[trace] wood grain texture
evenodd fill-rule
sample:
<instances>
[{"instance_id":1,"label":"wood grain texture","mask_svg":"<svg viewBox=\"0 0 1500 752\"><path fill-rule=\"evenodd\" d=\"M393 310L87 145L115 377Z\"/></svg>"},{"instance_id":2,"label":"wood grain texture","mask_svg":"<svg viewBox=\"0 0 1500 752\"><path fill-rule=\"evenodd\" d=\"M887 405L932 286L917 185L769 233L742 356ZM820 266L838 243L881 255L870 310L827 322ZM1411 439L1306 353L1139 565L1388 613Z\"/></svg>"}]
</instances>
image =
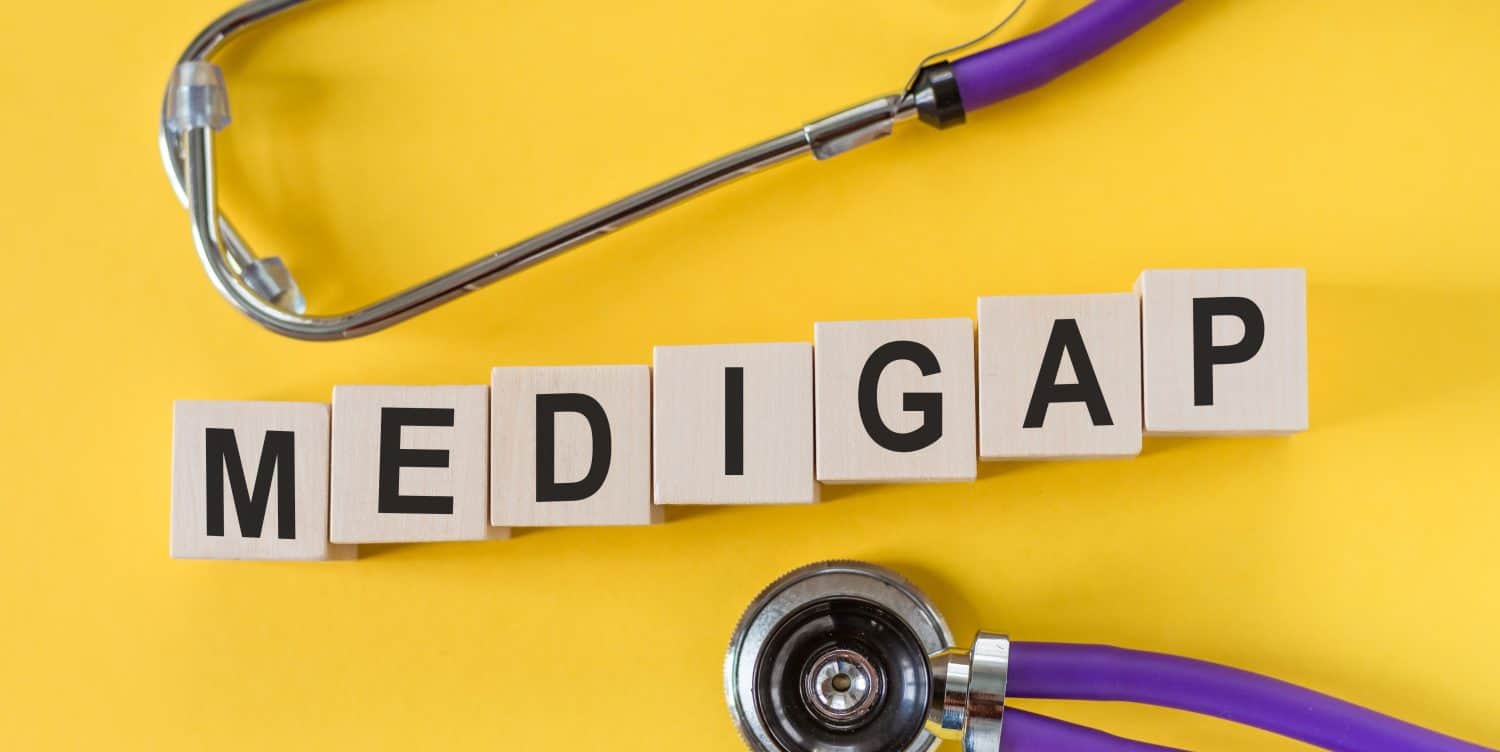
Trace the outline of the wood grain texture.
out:
<instances>
[{"instance_id":1,"label":"wood grain texture","mask_svg":"<svg viewBox=\"0 0 1500 752\"><path fill-rule=\"evenodd\" d=\"M508 538L508 529L490 527L488 483L489 389L485 385L467 386L336 386L333 394L332 469L330 537L335 543L423 542L498 539ZM393 505L403 509L413 507L424 511L381 511L381 457L405 450L444 452L440 467L401 467L392 491L404 497L438 497L447 503L422 501ZM393 437L382 425L385 408L446 411L433 416L451 425L409 425L398 429ZM425 511L445 507L447 512ZM395 415L384 420L400 420ZM401 462L398 456L387 460Z\"/></svg>"},{"instance_id":2,"label":"wood grain texture","mask_svg":"<svg viewBox=\"0 0 1500 752\"><path fill-rule=\"evenodd\" d=\"M907 320L816 323L814 330L817 480L828 483L974 480L977 474L975 399L974 325L971 319L921 319ZM935 357L936 372L924 376L916 364L899 359L881 370L875 383L879 419L894 433L917 432L924 423L923 413L904 406L909 394L921 399L940 394L941 435L933 442L915 451L894 451L877 443L866 427L859 405L859 385L869 360L884 345L911 341Z\"/></svg>"},{"instance_id":3,"label":"wood grain texture","mask_svg":"<svg viewBox=\"0 0 1500 752\"><path fill-rule=\"evenodd\" d=\"M984 459L1036 459L1135 456L1142 450L1139 300L1133 293L1112 294L984 297L978 301L978 380L980 457ZM1075 400L1046 403L1044 410L1032 407L1049 384L1080 384L1079 365L1098 387L1090 402L1068 393ZM1055 350L1055 376L1040 384L1050 342ZM1027 420L1038 418L1041 425L1027 426ZM1072 343L1066 349L1057 343ZM1082 353L1072 350L1081 344Z\"/></svg>"},{"instance_id":4,"label":"wood grain texture","mask_svg":"<svg viewBox=\"0 0 1500 752\"><path fill-rule=\"evenodd\" d=\"M656 504L719 504L806 503L818 501L818 486L814 477L813 352L809 343L749 344L660 347L654 348L653 393L653 471ZM732 437L725 431L732 417L743 428Z\"/></svg>"},{"instance_id":5,"label":"wood grain texture","mask_svg":"<svg viewBox=\"0 0 1500 752\"><path fill-rule=\"evenodd\" d=\"M1147 434L1230 434L1237 435L1282 434L1307 430L1308 421L1307 339L1305 270L1299 269L1229 269L1221 270L1146 270L1135 283L1142 302L1143 375L1145 427ZM1195 404L1197 369L1194 362L1195 300L1244 298L1254 303L1264 321L1264 339L1256 353L1246 361L1216 365L1210 368L1212 404ZM1209 318L1212 346L1225 347L1240 342L1247 332L1243 321L1233 316L1220 315Z\"/></svg>"},{"instance_id":6,"label":"wood grain texture","mask_svg":"<svg viewBox=\"0 0 1500 752\"><path fill-rule=\"evenodd\" d=\"M646 365L547 367L502 367L493 370L491 389L491 522L495 525L519 527L544 526L639 525L661 521L661 511L651 500L651 375ZM598 491L578 501L538 501L538 395L583 395L598 403L607 419L611 449L608 470ZM559 412L555 417L553 474L558 482L577 482L587 477L592 467L594 434L587 419L577 413Z\"/></svg>"},{"instance_id":7,"label":"wood grain texture","mask_svg":"<svg viewBox=\"0 0 1500 752\"><path fill-rule=\"evenodd\" d=\"M356 547L331 545L328 538L329 505L329 411L322 403L211 401L179 401L174 404L170 551L173 558L271 560L326 560L354 558ZM260 530L243 530L235 499L238 492L243 505L250 508L258 486L264 486L264 516L250 512L251 524L260 524ZM274 470L261 478L262 454L267 449L276 462ZM210 488L221 488L223 502L210 511ZM220 437L214 444L223 451L232 447L225 439L232 434L234 451L218 452L210 448L209 431ZM218 518L221 535L210 535L211 519ZM282 490L291 489L291 499L284 498Z\"/></svg>"}]
</instances>

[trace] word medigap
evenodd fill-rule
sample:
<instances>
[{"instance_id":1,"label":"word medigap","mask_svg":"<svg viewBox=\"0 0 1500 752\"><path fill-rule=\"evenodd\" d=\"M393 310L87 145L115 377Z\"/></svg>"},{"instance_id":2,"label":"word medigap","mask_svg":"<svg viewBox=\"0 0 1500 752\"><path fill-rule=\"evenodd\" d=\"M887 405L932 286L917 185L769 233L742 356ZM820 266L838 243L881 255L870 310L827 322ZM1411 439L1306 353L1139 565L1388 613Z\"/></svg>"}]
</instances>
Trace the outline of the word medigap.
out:
<instances>
[{"instance_id":1,"label":"word medigap","mask_svg":"<svg viewBox=\"0 0 1500 752\"><path fill-rule=\"evenodd\" d=\"M978 461L1137 456L1144 434L1284 434L1307 429L1306 282L1301 269L1146 270L1130 294L981 297L976 324L968 318L816 323L812 342L655 347L653 366L499 367L488 386L336 386L329 405L285 402L181 401L174 404L171 553L178 558L303 560L350 559L359 543L505 539L510 527L649 524L660 520L663 505L817 502L820 484L974 480Z\"/></svg>"}]
</instances>

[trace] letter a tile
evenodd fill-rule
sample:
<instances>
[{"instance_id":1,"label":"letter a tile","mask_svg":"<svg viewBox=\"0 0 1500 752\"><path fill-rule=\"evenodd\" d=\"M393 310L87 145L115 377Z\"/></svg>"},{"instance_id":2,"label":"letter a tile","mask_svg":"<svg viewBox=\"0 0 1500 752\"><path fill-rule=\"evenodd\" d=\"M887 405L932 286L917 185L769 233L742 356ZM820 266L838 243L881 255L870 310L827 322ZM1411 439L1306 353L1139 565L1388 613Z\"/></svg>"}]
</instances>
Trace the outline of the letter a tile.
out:
<instances>
[{"instance_id":1,"label":"letter a tile","mask_svg":"<svg viewBox=\"0 0 1500 752\"><path fill-rule=\"evenodd\" d=\"M1142 448L1139 303L1134 293L1116 294L984 297L979 299L979 399L980 455L982 459L1037 459L1135 456Z\"/></svg>"}]
</instances>

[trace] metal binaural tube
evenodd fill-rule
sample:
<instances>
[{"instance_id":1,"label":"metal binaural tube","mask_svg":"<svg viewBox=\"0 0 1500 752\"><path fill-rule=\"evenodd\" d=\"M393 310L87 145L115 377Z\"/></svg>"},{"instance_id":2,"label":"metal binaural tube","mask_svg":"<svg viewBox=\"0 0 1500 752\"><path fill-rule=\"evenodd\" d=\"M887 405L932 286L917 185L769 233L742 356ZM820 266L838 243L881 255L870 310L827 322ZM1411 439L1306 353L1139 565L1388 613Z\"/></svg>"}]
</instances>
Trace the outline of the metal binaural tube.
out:
<instances>
[{"instance_id":1,"label":"metal binaural tube","mask_svg":"<svg viewBox=\"0 0 1500 752\"><path fill-rule=\"evenodd\" d=\"M896 123L916 115L933 126L946 127L962 122L964 112L1039 84L1106 48L1172 5L1177 0L1100 0L1052 29L959 60L922 67L904 92L862 103L687 171L364 307L332 315L307 315L301 291L279 257L259 258L218 208L214 196L213 131L227 123L227 102L221 78L206 60L238 33L268 18L303 4L306 0L250 0L230 10L201 31L185 49L163 104L159 147L173 188L190 213L198 255L216 289L237 309L273 332L305 340L334 340L367 334L387 327L735 179L804 154L826 159L890 134ZM211 101L215 107L195 110L192 102Z\"/></svg>"},{"instance_id":2,"label":"metal binaural tube","mask_svg":"<svg viewBox=\"0 0 1500 752\"><path fill-rule=\"evenodd\" d=\"M216 205L212 129L169 117L179 87L169 86L159 137L160 150L172 187L189 212L198 255L216 289L237 309L275 333L306 340L334 340L367 334L387 327L707 191L760 170L809 153L823 160L889 134L895 123L915 114L910 98L892 95L868 101L684 172L376 302L348 312L323 316L304 315L301 294L278 258L259 259ZM198 34L181 55L180 64L200 64L236 34L274 15L301 5L306 0L255 0L233 8Z\"/></svg>"},{"instance_id":3,"label":"metal binaural tube","mask_svg":"<svg viewBox=\"0 0 1500 752\"><path fill-rule=\"evenodd\" d=\"M902 93L873 99L687 171L366 306L334 315L307 315L301 291L279 257L259 258L218 208L214 196L213 131L229 122L222 79L206 60L237 34L261 21L304 4L305 0L250 0L230 10L199 33L183 52L163 104L159 146L172 187L189 211L199 257L216 289L237 309L275 333L306 340L332 340L364 335L387 327L735 179L804 154L826 159L890 134L896 123L916 115L931 125L946 127L963 122L964 112L1032 88L1095 55L1165 11L1178 0L1099 0L1055 27L950 63L923 66ZM192 104L208 101L212 108Z\"/></svg>"},{"instance_id":4,"label":"metal binaural tube","mask_svg":"<svg viewBox=\"0 0 1500 752\"><path fill-rule=\"evenodd\" d=\"M237 244L239 237L211 201L213 192L212 134L205 128L194 128L184 135L180 158L174 158L172 174L191 213L198 252L215 286L234 306L270 330L300 339L323 340L346 338L377 331L610 232L664 208L758 170L810 152L806 136L801 130L779 136L683 173L363 308L328 316L309 316L287 311L262 298L246 284L225 259L255 258L248 248ZM190 181L198 190L189 190Z\"/></svg>"}]
</instances>

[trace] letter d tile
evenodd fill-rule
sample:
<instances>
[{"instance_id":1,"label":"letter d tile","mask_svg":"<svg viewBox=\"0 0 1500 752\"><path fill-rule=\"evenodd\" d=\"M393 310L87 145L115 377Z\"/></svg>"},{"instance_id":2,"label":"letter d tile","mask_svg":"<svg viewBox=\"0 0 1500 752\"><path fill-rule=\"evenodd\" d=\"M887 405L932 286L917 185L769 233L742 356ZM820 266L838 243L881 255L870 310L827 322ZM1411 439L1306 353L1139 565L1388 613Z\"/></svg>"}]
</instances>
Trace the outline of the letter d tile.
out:
<instances>
[{"instance_id":1,"label":"letter d tile","mask_svg":"<svg viewBox=\"0 0 1500 752\"><path fill-rule=\"evenodd\" d=\"M651 375L647 366L590 366L586 367L507 367L493 369L491 396L491 524L516 527L650 524L661 520L661 513L651 499Z\"/></svg>"},{"instance_id":2,"label":"letter d tile","mask_svg":"<svg viewBox=\"0 0 1500 752\"><path fill-rule=\"evenodd\" d=\"M817 480L829 483L974 480L977 473L975 399L974 326L971 319L932 319L922 320L816 323L814 339Z\"/></svg>"}]
</instances>

